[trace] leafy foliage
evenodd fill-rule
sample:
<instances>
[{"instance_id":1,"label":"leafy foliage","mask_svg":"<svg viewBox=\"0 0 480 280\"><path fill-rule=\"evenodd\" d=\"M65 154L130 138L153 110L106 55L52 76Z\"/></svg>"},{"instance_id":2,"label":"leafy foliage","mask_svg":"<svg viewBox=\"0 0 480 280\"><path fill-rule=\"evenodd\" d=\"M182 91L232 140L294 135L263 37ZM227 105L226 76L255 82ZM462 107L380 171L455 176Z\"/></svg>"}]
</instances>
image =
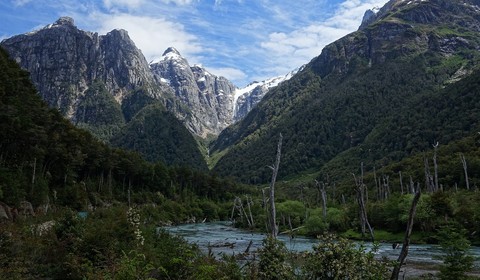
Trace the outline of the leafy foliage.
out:
<instances>
[{"instance_id":1,"label":"leafy foliage","mask_svg":"<svg viewBox=\"0 0 480 280\"><path fill-rule=\"evenodd\" d=\"M231 196L235 188L235 183L179 165L196 164L206 169L193 139L174 117L154 106L148 108L142 116L151 114L157 117L158 126L152 118L147 120L148 128L154 128L164 137L170 133L168 143L157 151L167 160L176 161L179 167L167 167L163 162L149 163L142 159L138 154L110 147L100 142L88 132L77 128L61 117L58 111L49 109L37 94L26 72L21 70L15 62L9 59L3 48L0 52L0 186L2 201L16 207L22 199L32 202L34 207L48 203L56 205L67 205L79 210L105 205L105 200L110 201L118 199L126 202L129 192L132 201L144 203L155 199L157 192L169 199L178 201L193 200L197 195L207 199L221 200ZM98 95L102 98L102 85L98 84L96 90L92 89L90 99ZM185 154L177 153L171 157L166 156L171 149L181 148ZM177 221L188 218L186 214L174 216ZM151 138L159 147L161 141ZM86 106L85 111L94 109ZM163 131L162 125L168 129Z\"/></svg>"},{"instance_id":2,"label":"leafy foliage","mask_svg":"<svg viewBox=\"0 0 480 280\"><path fill-rule=\"evenodd\" d=\"M258 266L259 270L259 279L271 280L290 279L294 279L293 269L291 265L287 262L287 251L284 244L276 239L274 238L268 237L263 240L263 246L259 253L260 259Z\"/></svg>"},{"instance_id":3,"label":"leafy foliage","mask_svg":"<svg viewBox=\"0 0 480 280\"><path fill-rule=\"evenodd\" d=\"M387 279L387 263L375 259L373 250L368 252L363 246L358 247L352 242L342 238L338 239L330 235L323 235L318 244L314 246L314 250L310 253L306 253L305 262L302 268L304 279L372 279Z\"/></svg>"},{"instance_id":4,"label":"leafy foliage","mask_svg":"<svg viewBox=\"0 0 480 280\"><path fill-rule=\"evenodd\" d=\"M160 104L153 104L144 108L139 112L136 115L119 134L114 136L111 142L116 146L136 151L143 155L146 159L153 162L160 161L170 165L189 166L201 170L206 171L207 167L202 155L194 138L180 122Z\"/></svg>"},{"instance_id":5,"label":"leafy foliage","mask_svg":"<svg viewBox=\"0 0 480 280\"><path fill-rule=\"evenodd\" d=\"M468 279L465 274L473 268L473 264L474 258L470 255L468 251L470 248L470 243L465 236L466 232L460 227L450 224L439 229L437 236L444 255L442 258L444 262L440 269L440 279Z\"/></svg>"},{"instance_id":6,"label":"leafy foliage","mask_svg":"<svg viewBox=\"0 0 480 280\"><path fill-rule=\"evenodd\" d=\"M104 84L100 81L95 81L88 89L83 97L79 101L78 107L75 118L76 125L85 128L90 131L101 140L106 141L122 127L125 123L125 121L119 104L115 100L112 95L108 93Z\"/></svg>"}]
</instances>

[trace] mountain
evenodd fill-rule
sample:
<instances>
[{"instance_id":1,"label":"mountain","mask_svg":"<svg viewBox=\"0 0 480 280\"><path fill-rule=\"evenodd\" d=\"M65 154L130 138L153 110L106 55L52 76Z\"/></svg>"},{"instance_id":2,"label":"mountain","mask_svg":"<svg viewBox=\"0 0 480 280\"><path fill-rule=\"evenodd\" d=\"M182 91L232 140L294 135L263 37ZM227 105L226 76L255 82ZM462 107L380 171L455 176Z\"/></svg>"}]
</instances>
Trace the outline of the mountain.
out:
<instances>
[{"instance_id":1,"label":"mountain","mask_svg":"<svg viewBox=\"0 0 480 280\"><path fill-rule=\"evenodd\" d=\"M88 129L105 142L111 141L119 146L132 148L153 160L166 160L167 164L187 163L192 166L204 169L205 164L197 147L197 143L180 121L168 114L174 114L186 124L191 123L191 111L175 99L173 91L170 87L157 83L143 55L124 30L114 30L103 36L78 29L71 18L63 17L54 23L36 31L6 39L0 43L15 61L28 71L33 82L42 98L51 107L59 109L62 114L78 126ZM150 148L156 151L155 155L146 154L145 146L132 147L115 138L126 134L134 141L141 141L142 134L128 134L130 127L129 122L147 106L153 104L171 112L157 115L156 140ZM179 142L172 143L169 135L157 131L162 129L171 132L175 131ZM190 147L187 155L185 146ZM196 160L189 161L193 156ZM166 127L159 127L160 123Z\"/></svg>"},{"instance_id":2,"label":"mountain","mask_svg":"<svg viewBox=\"0 0 480 280\"><path fill-rule=\"evenodd\" d=\"M296 74L301 68L292 71L284 76L280 76L268 79L261 82L253 82L243 88L235 90L234 112L233 121L235 122L240 120L244 118L263 98L268 91L273 88L277 86L281 83L288 80Z\"/></svg>"},{"instance_id":3,"label":"mountain","mask_svg":"<svg viewBox=\"0 0 480 280\"><path fill-rule=\"evenodd\" d=\"M414 1L391 0L377 13L369 24L325 47L320 55L314 59L292 78L269 91L260 103L241 121L223 131L211 147L212 156L222 156L213 169L219 174L233 176L245 182L259 183L268 181L272 171L265 167L273 164L279 133L283 134L282 162L279 173L280 179L314 173L334 177L346 177L357 171L362 161L367 169L386 164L428 149L437 141L444 144L467 135L480 128L477 118L479 110L471 104L480 104L479 95L475 93L476 88L453 94L451 89L468 77L475 80L480 58L480 0L452 1L442 0ZM469 103L461 96L468 96Z\"/></svg>"},{"instance_id":4,"label":"mountain","mask_svg":"<svg viewBox=\"0 0 480 280\"><path fill-rule=\"evenodd\" d=\"M199 150L193 137L184 127L178 125L178 120L160 104L153 104L143 108L128 124L125 128L112 139L112 144L127 149L138 151L148 160L152 162L164 162L170 165L183 166L193 166L202 171L207 171L208 169L202 155Z\"/></svg>"},{"instance_id":5,"label":"mountain","mask_svg":"<svg viewBox=\"0 0 480 280\"><path fill-rule=\"evenodd\" d=\"M130 39L126 31L122 30L114 30L103 36L78 29L71 18L63 17L54 23L36 31L6 39L1 44L22 67L30 72L33 81L42 97L50 106L55 107L75 122L78 103L90 86L96 81L103 81L106 89L119 104L132 91L138 88L146 88L149 95L158 97L159 92L153 90L154 80L150 72L149 67L141 52Z\"/></svg>"},{"instance_id":6,"label":"mountain","mask_svg":"<svg viewBox=\"0 0 480 280\"><path fill-rule=\"evenodd\" d=\"M109 115L119 105L123 111L138 112L139 106L131 103L133 92L143 91L144 98L152 98L160 102L180 120L195 135L205 138L209 135L217 135L225 128L245 115L261 98L274 81L268 81L254 92L251 98L248 93L238 89L225 78L214 75L199 65L190 66L187 60L173 47L168 48L160 59L149 64L130 38L126 30L114 30L104 35L81 30L76 27L72 18L62 17L56 22L38 30L4 40L0 43L21 66L31 73L32 80L44 100L52 107L57 108L69 119L77 125L87 129L106 142L128 122L125 118ZM237 91L242 91L241 104L235 106ZM134 116L123 116L129 119ZM129 106L136 108L132 111ZM106 118L111 122L105 123ZM239 114L235 115L236 108Z\"/></svg>"},{"instance_id":7,"label":"mountain","mask_svg":"<svg viewBox=\"0 0 480 280\"><path fill-rule=\"evenodd\" d=\"M170 47L164 53L161 59L150 64L151 69L157 82L172 87L177 98L192 111L193 116L196 120L196 126L192 127L194 133L204 138L210 134L217 135L226 127L232 123L233 115L233 98L236 87L224 77L218 77L212 74L202 67L198 65L190 66L187 60L174 48Z\"/></svg>"}]
</instances>

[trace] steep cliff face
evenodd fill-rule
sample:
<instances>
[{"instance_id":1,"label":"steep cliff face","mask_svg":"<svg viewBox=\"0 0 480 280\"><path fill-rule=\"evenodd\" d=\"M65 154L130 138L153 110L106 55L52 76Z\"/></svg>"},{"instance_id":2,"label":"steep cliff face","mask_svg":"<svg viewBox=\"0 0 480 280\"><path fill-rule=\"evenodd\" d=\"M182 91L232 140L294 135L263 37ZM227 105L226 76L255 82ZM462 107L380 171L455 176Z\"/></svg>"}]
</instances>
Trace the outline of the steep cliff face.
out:
<instances>
[{"instance_id":1,"label":"steep cliff face","mask_svg":"<svg viewBox=\"0 0 480 280\"><path fill-rule=\"evenodd\" d=\"M137 49L125 30L115 30L103 36L90 32L83 31L78 29L71 18L62 17L54 23L38 31L16 36L3 41L2 45L20 65L31 73L31 78L42 97L51 106L57 108L74 122L79 101L93 82L98 80L103 82L108 90L120 104L128 93L137 88L143 87L149 89L148 94L158 95L152 88L154 81L146 61L139 49Z\"/></svg>"},{"instance_id":2,"label":"steep cliff face","mask_svg":"<svg viewBox=\"0 0 480 280\"><path fill-rule=\"evenodd\" d=\"M210 73L202 67L197 65L190 66L188 62L177 50L172 47L166 50L160 60L153 63L150 66L157 82L161 84L167 84L173 88L176 96L181 102L191 109L193 117L198 121L198 125L194 129L195 133L204 137L210 134L216 135L226 127L232 123L233 115L233 101L235 86L225 78L216 76Z\"/></svg>"}]
</instances>

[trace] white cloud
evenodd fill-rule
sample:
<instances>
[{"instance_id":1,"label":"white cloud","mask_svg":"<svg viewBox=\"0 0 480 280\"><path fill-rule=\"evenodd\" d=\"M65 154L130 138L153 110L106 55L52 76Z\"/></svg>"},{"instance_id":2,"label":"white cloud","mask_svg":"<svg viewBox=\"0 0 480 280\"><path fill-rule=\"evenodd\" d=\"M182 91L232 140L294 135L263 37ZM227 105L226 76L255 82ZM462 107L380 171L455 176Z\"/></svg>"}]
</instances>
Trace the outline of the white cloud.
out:
<instances>
[{"instance_id":1,"label":"white cloud","mask_svg":"<svg viewBox=\"0 0 480 280\"><path fill-rule=\"evenodd\" d=\"M210 67L209 66L208 71L218 76L222 76L232 81L244 80L247 76L244 72L240 70L235 68L225 67L216 68L214 67Z\"/></svg>"},{"instance_id":2,"label":"white cloud","mask_svg":"<svg viewBox=\"0 0 480 280\"><path fill-rule=\"evenodd\" d=\"M118 14L108 15L104 14L98 15L92 16L100 23L99 33L106 33L114 29L124 29L128 31L129 35L139 49L140 48L148 61L160 58L164 51L169 47L174 46L184 56L188 58L202 51L202 48L198 41L197 37L185 31L184 26L178 23L171 22L161 18L156 18L144 16L137 16L126 14Z\"/></svg>"},{"instance_id":3,"label":"white cloud","mask_svg":"<svg viewBox=\"0 0 480 280\"><path fill-rule=\"evenodd\" d=\"M253 1L235 0L215 0L211 1L191 0L81 0L77 1L65 0L46 0L42 1L22 0L9 0L12 5L24 5L16 9L42 9L56 15L68 15L73 17L77 25L82 29L96 31L102 34L118 28L127 30L131 38L149 61L159 58L167 47L174 46L191 64L198 63L204 64L214 74L224 76L240 84L246 84L254 79L259 80L285 74L320 54L323 47L337 39L357 29L366 9L385 4L388 0L343 0L340 4L325 0L280 1L276 0L257 0ZM49 18L37 22L43 26L53 19Z\"/></svg>"},{"instance_id":4,"label":"white cloud","mask_svg":"<svg viewBox=\"0 0 480 280\"><path fill-rule=\"evenodd\" d=\"M109 8L118 7L137 8L141 6L144 2L144 0L104 0L103 2L106 7Z\"/></svg>"},{"instance_id":5,"label":"white cloud","mask_svg":"<svg viewBox=\"0 0 480 280\"><path fill-rule=\"evenodd\" d=\"M24 5L27 4L33 0L13 0L13 2L14 6L19 7Z\"/></svg>"},{"instance_id":6,"label":"white cloud","mask_svg":"<svg viewBox=\"0 0 480 280\"><path fill-rule=\"evenodd\" d=\"M269 33L268 39L260 43L261 48L269 55L272 63L265 68L271 71L282 71L285 69L292 69L306 63L313 58L319 55L324 47L328 44L356 30L360 24L364 13L368 9L377 6L382 6L389 0L350 0L342 3L332 16L321 22L312 23L307 26L300 27L288 33L282 32ZM283 74L286 72L277 72L277 74Z\"/></svg>"},{"instance_id":7,"label":"white cloud","mask_svg":"<svg viewBox=\"0 0 480 280\"><path fill-rule=\"evenodd\" d=\"M153 3L145 0L103 0L103 3L107 9L119 8L138 9L147 4L151 4ZM173 4L181 6L188 5L198 1L199 0L160 0L158 1L164 4ZM19 1L32 1L30 0L16 0Z\"/></svg>"},{"instance_id":8,"label":"white cloud","mask_svg":"<svg viewBox=\"0 0 480 280\"><path fill-rule=\"evenodd\" d=\"M197 1L195 0L162 0L160 1L167 4L172 3L178 5L189 5Z\"/></svg>"}]
</instances>

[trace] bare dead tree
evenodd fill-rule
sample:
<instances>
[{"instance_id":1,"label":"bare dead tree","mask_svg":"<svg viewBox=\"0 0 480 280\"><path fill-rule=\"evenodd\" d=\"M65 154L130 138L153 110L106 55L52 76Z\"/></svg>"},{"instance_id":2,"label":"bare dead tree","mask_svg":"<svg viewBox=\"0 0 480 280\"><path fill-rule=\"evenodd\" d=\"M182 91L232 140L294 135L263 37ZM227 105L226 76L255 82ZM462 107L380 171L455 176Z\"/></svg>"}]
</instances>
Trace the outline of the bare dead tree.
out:
<instances>
[{"instance_id":1,"label":"bare dead tree","mask_svg":"<svg viewBox=\"0 0 480 280\"><path fill-rule=\"evenodd\" d=\"M302 184L296 186L300 191L300 198L304 206L304 215L305 221L307 218L307 205L304 193L304 188L307 188Z\"/></svg>"},{"instance_id":2,"label":"bare dead tree","mask_svg":"<svg viewBox=\"0 0 480 280\"><path fill-rule=\"evenodd\" d=\"M251 205L253 205L253 201L249 195L244 196L246 197L247 204L247 208L249 212L251 227L254 228L255 226L255 225L251 209Z\"/></svg>"},{"instance_id":3,"label":"bare dead tree","mask_svg":"<svg viewBox=\"0 0 480 280\"><path fill-rule=\"evenodd\" d=\"M377 181L376 168L374 164L373 175L374 173L375 188L377 191L377 200L381 200L381 194L380 185Z\"/></svg>"},{"instance_id":4,"label":"bare dead tree","mask_svg":"<svg viewBox=\"0 0 480 280\"><path fill-rule=\"evenodd\" d=\"M433 145L434 151L433 161L434 165L434 190L435 192L439 190L438 173L437 156L437 152L439 144L438 140L437 143Z\"/></svg>"},{"instance_id":5,"label":"bare dead tree","mask_svg":"<svg viewBox=\"0 0 480 280\"><path fill-rule=\"evenodd\" d=\"M412 176L410 176L410 191L413 195L415 192L415 188Z\"/></svg>"},{"instance_id":6,"label":"bare dead tree","mask_svg":"<svg viewBox=\"0 0 480 280\"><path fill-rule=\"evenodd\" d=\"M399 171L399 176L401 191L402 196L404 193L404 189L403 182L402 173L403 172Z\"/></svg>"},{"instance_id":7,"label":"bare dead tree","mask_svg":"<svg viewBox=\"0 0 480 280\"><path fill-rule=\"evenodd\" d=\"M320 183L319 181L315 180L315 183L318 190L321 196L322 202L322 212L324 220L326 220L327 216L327 197L325 183Z\"/></svg>"},{"instance_id":8,"label":"bare dead tree","mask_svg":"<svg viewBox=\"0 0 480 280\"><path fill-rule=\"evenodd\" d=\"M392 273L391 280L398 280L399 276L400 270L408 254L409 247L410 243L410 239L412 231L414 219L416 212L416 208L419 201L421 194L420 189L421 188L417 187L414 198L413 198L411 206L409 213L409 217L405 234L405 236L401 251L396 264L393 269Z\"/></svg>"},{"instance_id":9,"label":"bare dead tree","mask_svg":"<svg viewBox=\"0 0 480 280\"><path fill-rule=\"evenodd\" d=\"M234 214L236 209L239 214L241 221L243 221L243 217L245 217L246 220L249 227L252 228L253 226L253 219L251 216L251 211L250 214L250 218L247 214L242 201L240 197L235 197L234 201L234 205L232 209L231 218L232 221L234 221ZM249 206L248 197L247 199L247 204L248 208L250 208Z\"/></svg>"},{"instance_id":10,"label":"bare dead tree","mask_svg":"<svg viewBox=\"0 0 480 280\"><path fill-rule=\"evenodd\" d=\"M390 193L389 180L389 176L387 175L382 175L383 183L382 187L384 196L383 199L386 200L388 199Z\"/></svg>"},{"instance_id":11,"label":"bare dead tree","mask_svg":"<svg viewBox=\"0 0 480 280\"><path fill-rule=\"evenodd\" d=\"M277 152L276 159L274 166L269 166L272 170L272 177L270 185L270 193L269 198L270 206L269 211L270 209L270 233L272 237L272 238L276 238L278 233L278 227L276 223L276 213L274 195L275 197L275 186L276 178L278 173L281 156L281 152L283 136L280 132L277 148Z\"/></svg>"},{"instance_id":12,"label":"bare dead tree","mask_svg":"<svg viewBox=\"0 0 480 280\"><path fill-rule=\"evenodd\" d=\"M430 170L428 162L428 159L425 155L424 158L424 165L425 181L425 185L427 189L428 192L433 192L434 187L433 184L433 178L430 173Z\"/></svg>"},{"instance_id":13,"label":"bare dead tree","mask_svg":"<svg viewBox=\"0 0 480 280\"><path fill-rule=\"evenodd\" d=\"M467 163L464 155L462 154L460 155L464 171L465 176L466 186L467 190L470 190L468 175L467 168Z\"/></svg>"},{"instance_id":14,"label":"bare dead tree","mask_svg":"<svg viewBox=\"0 0 480 280\"><path fill-rule=\"evenodd\" d=\"M265 195L265 189L268 189L266 188L262 188L262 208L264 208L266 214L266 218L265 223L266 231L269 232L270 218L268 211L267 202L268 204L268 199Z\"/></svg>"},{"instance_id":15,"label":"bare dead tree","mask_svg":"<svg viewBox=\"0 0 480 280\"><path fill-rule=\"evenodd\" d=\"M353 174L356 186L357 197L357 201L359 205L360 211L360 218L361 222L362 236L364 236L366 232L366 227L368 227L371 237L372 243L374 240L374 235L373 230L368 220L365 202L365 198L366 188L365 184L363 182L363 162L361 165L361 177L358 181L355 175L356 174Z\"/></svg>"}]
</instances>

